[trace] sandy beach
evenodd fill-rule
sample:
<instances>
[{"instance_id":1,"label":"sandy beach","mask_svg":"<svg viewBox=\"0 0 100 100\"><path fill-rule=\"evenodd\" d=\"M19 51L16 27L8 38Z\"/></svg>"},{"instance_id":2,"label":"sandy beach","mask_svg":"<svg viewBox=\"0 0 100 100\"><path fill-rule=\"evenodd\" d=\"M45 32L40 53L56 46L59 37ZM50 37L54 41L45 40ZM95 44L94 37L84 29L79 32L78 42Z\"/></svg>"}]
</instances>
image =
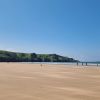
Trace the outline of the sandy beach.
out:
<instances>
[{"instance_id":1,"label":"sandy beach","mask_svg":"<svg viewBox=\"0 0 100 100\"><path fill-rule=\"evenodd\" d=\"M78 67L74 65L51 65L45 64L42 66L39 65L41 64L34 64L8 63L0 63L0 100L100 100L100 68L91 66L87 67L78 66Z\"/></svg>"}]
</instances>

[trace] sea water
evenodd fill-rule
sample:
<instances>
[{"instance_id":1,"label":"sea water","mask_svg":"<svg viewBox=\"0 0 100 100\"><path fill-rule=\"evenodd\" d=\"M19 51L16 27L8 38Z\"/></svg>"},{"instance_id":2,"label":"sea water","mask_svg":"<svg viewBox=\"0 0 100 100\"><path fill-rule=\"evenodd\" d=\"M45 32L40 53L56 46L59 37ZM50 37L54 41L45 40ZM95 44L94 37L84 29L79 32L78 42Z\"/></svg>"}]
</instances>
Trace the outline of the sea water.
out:
<instances>
[{"instance_id":1,"label":"sea water","mask_svg":"<svg viewBox=\"0 0 100 100\"><path fill-rule=\"evenodd\" d=\"M20 62L22 63L35 64L46 64L59 65L77 65L77 62ZM87 66L97 66L97 65L100 66L100 62L85 62L78 62L78 65L82 65L82 63L83 63L83 66L86 66L86 63L87 63Z\"/></svg>"}]
</instances>

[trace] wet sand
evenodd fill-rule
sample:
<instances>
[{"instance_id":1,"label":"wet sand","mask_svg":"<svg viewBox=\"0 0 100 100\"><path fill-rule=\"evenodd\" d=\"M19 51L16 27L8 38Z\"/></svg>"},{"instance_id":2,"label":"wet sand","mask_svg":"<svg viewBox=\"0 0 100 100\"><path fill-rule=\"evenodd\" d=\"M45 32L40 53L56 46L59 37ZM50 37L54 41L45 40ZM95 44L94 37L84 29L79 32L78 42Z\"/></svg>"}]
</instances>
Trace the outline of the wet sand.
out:
<instances>
[{"instance_id":1,"label":"wet sand","mask_svg":"<svg viewBox=\"0 0 100 100\"><path fill-rule=\"evenodd\" d=\"M87 67L78 66L78 67L74 65L48 65L46 64L41 66L40 64L27 64L9 63L0 63L0 100L100 100L100 68L91 66Z\"/></svg>"}]
</instances>

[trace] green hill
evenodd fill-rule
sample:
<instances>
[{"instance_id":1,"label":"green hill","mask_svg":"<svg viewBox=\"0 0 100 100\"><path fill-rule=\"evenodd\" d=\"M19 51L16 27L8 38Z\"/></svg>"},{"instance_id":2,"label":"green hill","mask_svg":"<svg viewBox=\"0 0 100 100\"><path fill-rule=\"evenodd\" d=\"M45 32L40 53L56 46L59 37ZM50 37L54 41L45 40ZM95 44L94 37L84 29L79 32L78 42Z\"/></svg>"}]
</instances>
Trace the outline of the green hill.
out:
<instances>
[{"instance_id":1,"label":"green hill","mask_svg":"<svg viewBox=\"0 0 100 100\"><path fill-rule=\"evenodd\" d=\"M66 57L65 57L55 54L43 54L29 53L23 53L13 52L0 50L0 62L75 62L77 61L72 58Z\"/></svg>"}]
</instances>

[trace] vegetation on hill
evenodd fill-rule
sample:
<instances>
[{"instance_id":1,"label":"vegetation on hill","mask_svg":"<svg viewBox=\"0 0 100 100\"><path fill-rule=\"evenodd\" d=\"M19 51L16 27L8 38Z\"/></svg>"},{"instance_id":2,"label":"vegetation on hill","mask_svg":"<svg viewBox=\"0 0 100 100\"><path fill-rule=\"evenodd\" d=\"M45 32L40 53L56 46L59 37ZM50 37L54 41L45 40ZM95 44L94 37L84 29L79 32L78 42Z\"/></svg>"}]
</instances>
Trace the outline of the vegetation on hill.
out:
<instances>
[{"instance_id":1,"label":"vegetation on hill","mask_svg":"<svg viewBox=\"0 0 100 100\"><path fill-rule=\"evenodd\" d=\"M72 58L65 57L55 54L43 54L29 53L19 53L15 52L5 51L0 50L0 62L75 62L77 61Z\"/></svg>"}]
</instances>

